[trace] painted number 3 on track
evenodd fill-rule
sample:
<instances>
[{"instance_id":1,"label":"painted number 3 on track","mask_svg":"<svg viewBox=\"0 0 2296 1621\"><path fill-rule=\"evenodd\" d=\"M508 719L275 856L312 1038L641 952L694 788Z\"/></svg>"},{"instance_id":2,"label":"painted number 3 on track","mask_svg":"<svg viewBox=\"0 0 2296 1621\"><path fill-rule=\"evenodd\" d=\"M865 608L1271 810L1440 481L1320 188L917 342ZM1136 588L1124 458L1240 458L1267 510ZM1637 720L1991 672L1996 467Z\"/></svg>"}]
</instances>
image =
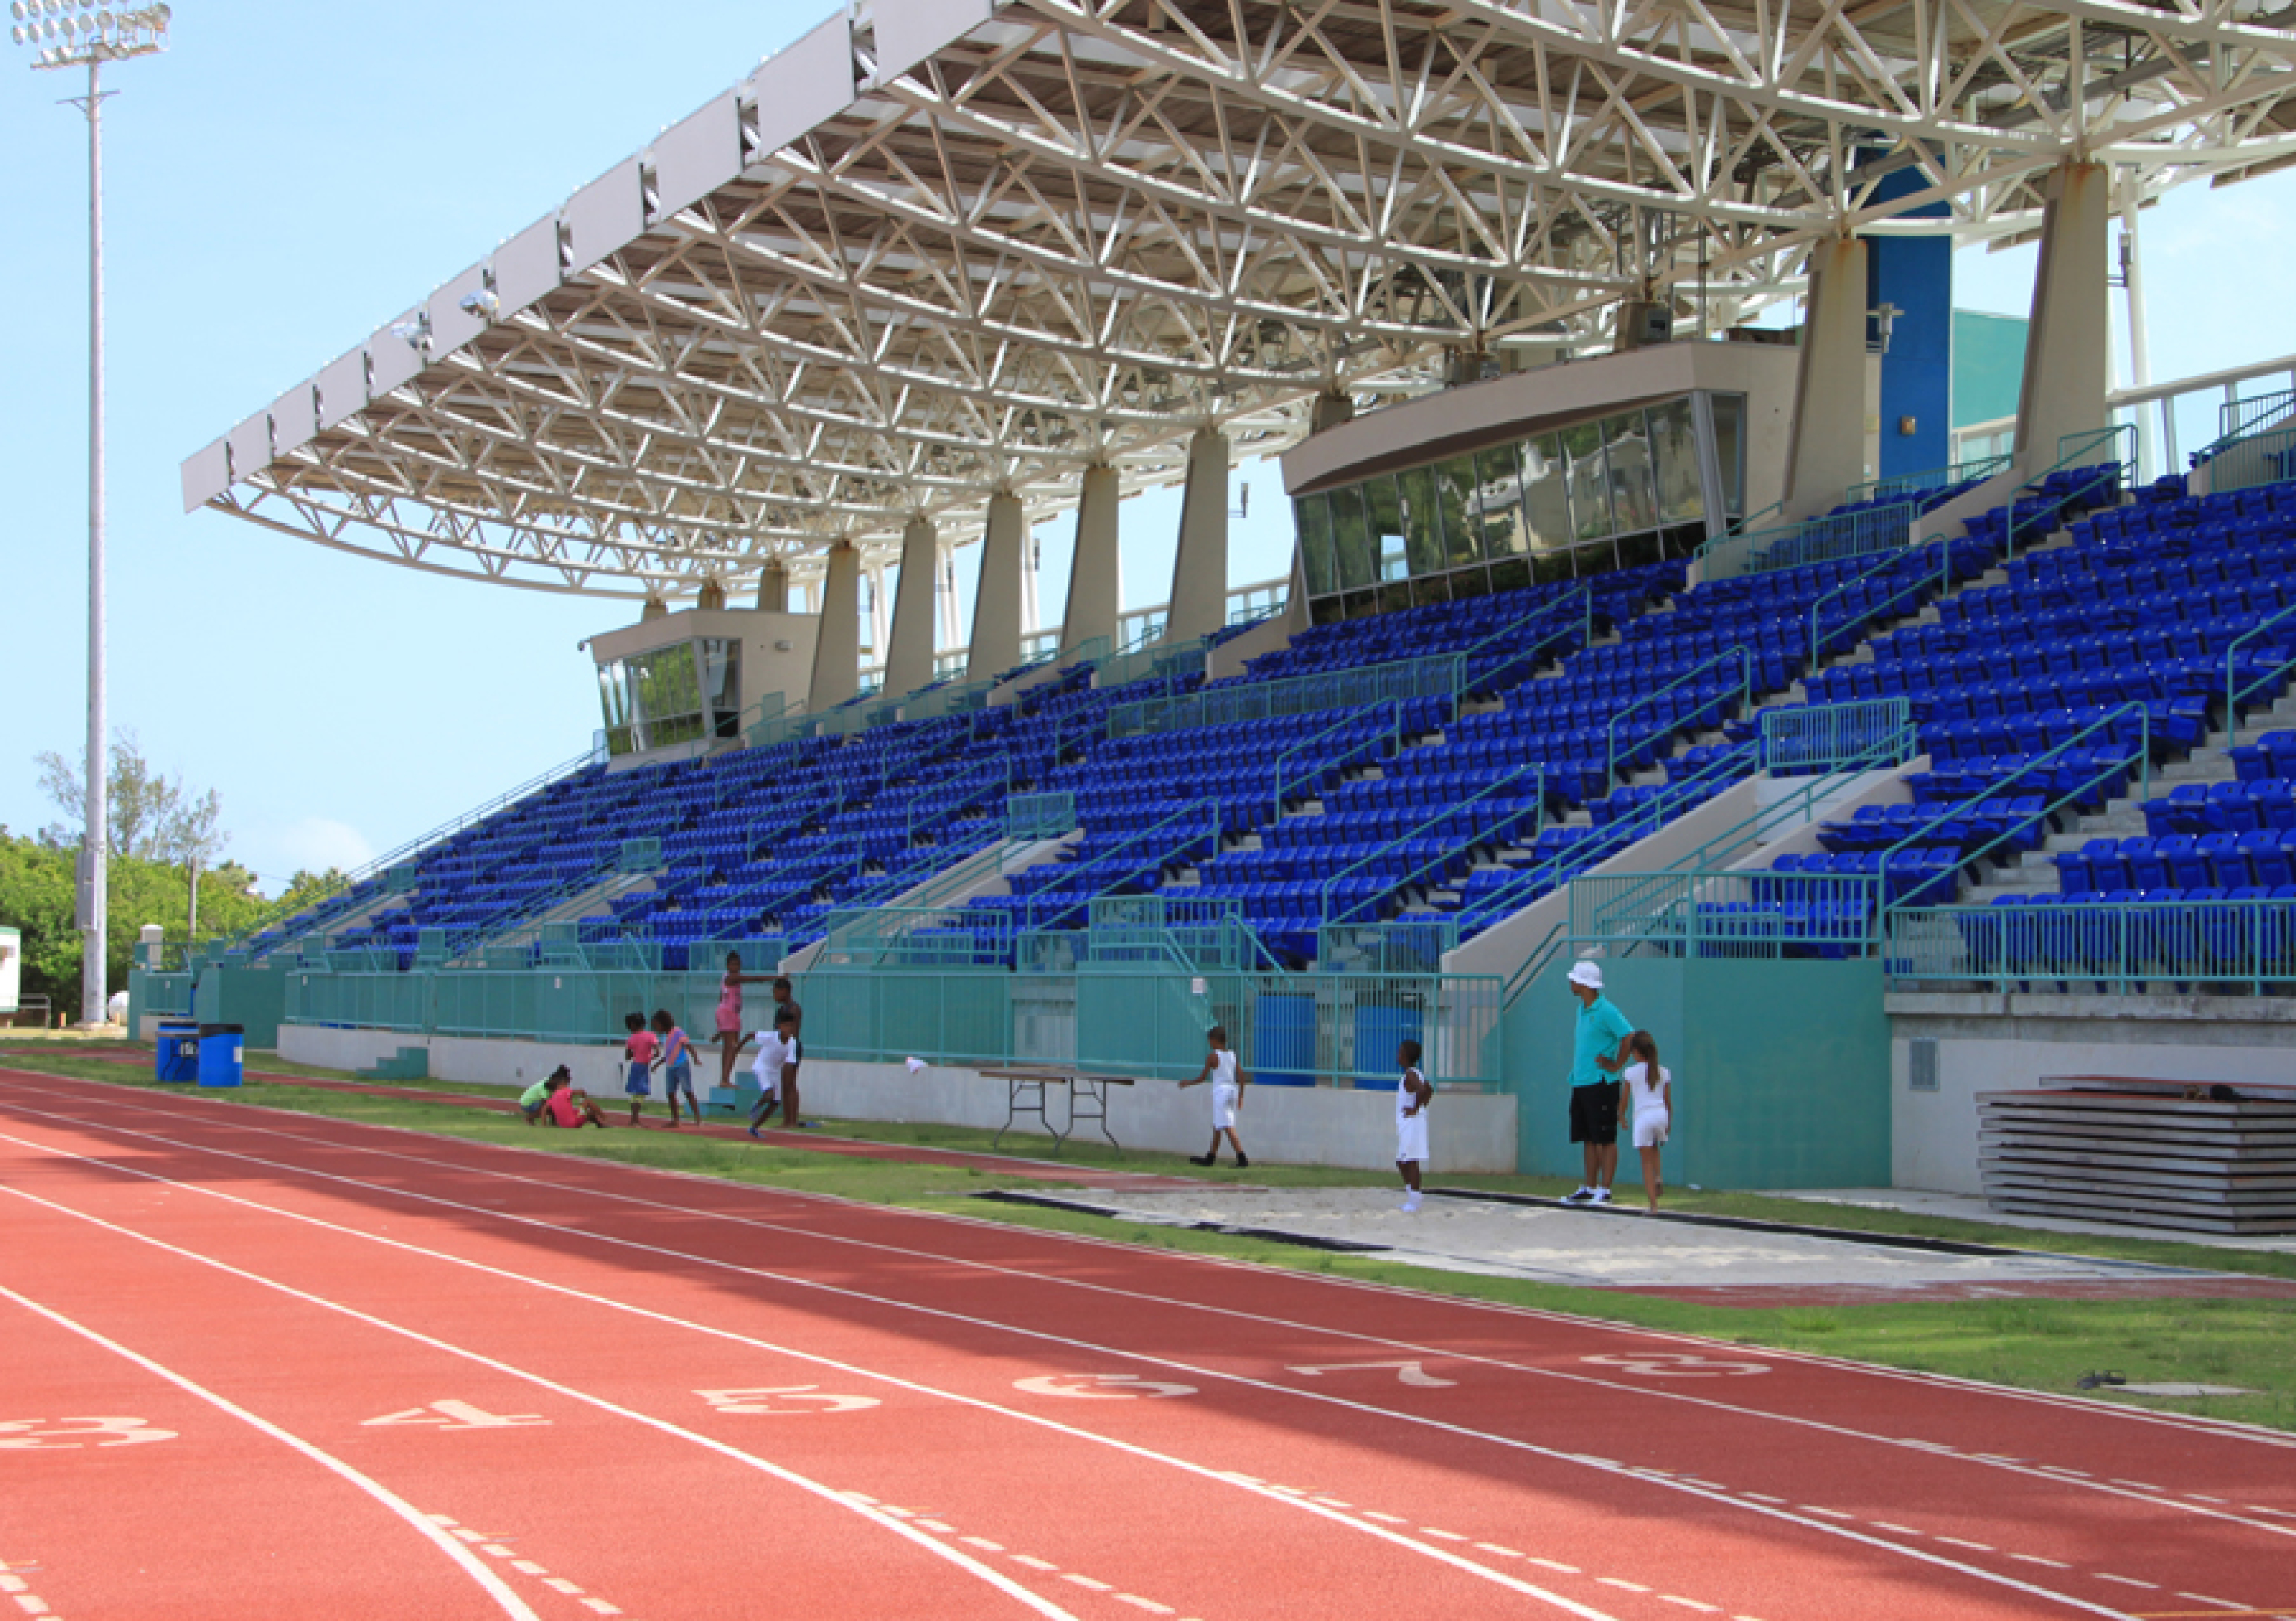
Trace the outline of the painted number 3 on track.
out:
<instances>
[{"instance_id":1,"label":"painted number 3 on track","mask_svg":"<svg viewBox=\"0 0 2296 1621\"><path fill-rule=\"evenodd\" d=\"M1770 1372L1769 1365L1751 1362L1725 1360L1688 1354L1639 1352L1588 1355L1580 1359L1586 1363L1615 1368L1627 1372L1658 1378L1703 1378L1748 1376Z\"/></svg>"},{"instance_id":2,"label":"painted number 3 on track","mask_svg":"<svg viewBox=\"0 0 2296 1621\"><path fill-rule=\"evenodd\" d=\"M142 1417L80 1417L56 1420L37 1419L0 1421L0 1449L28 1450L58 1450L93 1446L118 1446L174 1439L177 1432L150 1427Z\"/></svg>"}]
</instances>

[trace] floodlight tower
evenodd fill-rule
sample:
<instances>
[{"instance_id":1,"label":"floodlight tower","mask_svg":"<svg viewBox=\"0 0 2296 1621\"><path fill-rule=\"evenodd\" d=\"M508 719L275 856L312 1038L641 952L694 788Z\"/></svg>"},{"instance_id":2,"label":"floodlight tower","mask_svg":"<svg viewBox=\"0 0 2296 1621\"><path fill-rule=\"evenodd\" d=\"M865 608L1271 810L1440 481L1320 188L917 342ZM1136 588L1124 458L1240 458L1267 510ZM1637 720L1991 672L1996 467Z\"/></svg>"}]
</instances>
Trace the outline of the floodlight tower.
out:
<instances>
[{"instance_id":1,"label":"floodlight tower","mask_svg":"<svg viewBox=\"0 0 2296 1621\"><path fill-rule=\"evenodd\" d=\"M87 69L87 94L66 99L84 111L89 126L90 266L89 574L88 692L85 824L78 919L83 939L83 1022L97 1025L107 1019L108 846L108 731L106 686L104 356L101 115L101 66L164 50L172 10L164 2L136 9L113 8L100 0L12 0L12 43L33 48L35 70Z\"/></svg>"}]
</instances>

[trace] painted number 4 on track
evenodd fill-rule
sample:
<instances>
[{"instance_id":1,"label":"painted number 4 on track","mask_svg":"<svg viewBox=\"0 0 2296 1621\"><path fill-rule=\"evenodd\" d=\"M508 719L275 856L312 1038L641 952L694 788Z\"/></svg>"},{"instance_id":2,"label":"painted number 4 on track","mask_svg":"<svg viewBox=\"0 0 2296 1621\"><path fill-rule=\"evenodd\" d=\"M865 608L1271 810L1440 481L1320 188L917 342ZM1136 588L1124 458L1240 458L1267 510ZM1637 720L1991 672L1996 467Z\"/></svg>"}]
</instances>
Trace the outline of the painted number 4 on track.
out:
<instances>
[{"instance_id":1,"label":"painted number 4 on track","mask_svg":"<svg viewBox=\"0 0 2296 1621\"><path fill-rule=\"evenodd\" d=\"M78 1417L55 1420L36 1419L0 1421L0 1450L59 1450L94 1446L118 1446L175 1439L176 1432L149 1426L144 1419L135 1417Z\"/></svg>"},{"instance_id":2,"label":"painted number 4 on track","mask_svg":"<svg viewBox=\"0 0 2296 1621\"><path fill-rule=\"evenodd\" d=\"M494 1429L529 1427L546 1427L550 1421L537 1414L496 1414L463 1401L448 1399L380 1416L365 1421L362 1427L428 1426L442 1430Z\"/></svg>"}]
</instances>

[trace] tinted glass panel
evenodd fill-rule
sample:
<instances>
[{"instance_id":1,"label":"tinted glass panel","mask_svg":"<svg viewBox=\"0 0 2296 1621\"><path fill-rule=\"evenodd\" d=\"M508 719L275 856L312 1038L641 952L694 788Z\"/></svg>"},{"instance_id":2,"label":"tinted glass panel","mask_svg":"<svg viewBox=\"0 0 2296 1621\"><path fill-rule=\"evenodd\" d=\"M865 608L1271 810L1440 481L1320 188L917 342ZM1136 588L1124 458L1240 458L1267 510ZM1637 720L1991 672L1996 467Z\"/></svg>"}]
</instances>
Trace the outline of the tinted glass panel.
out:
<instances>
[{"instance_id":1,"label":"tinted glass panel","mask_svg":"<svg viewBox=\"0 0 2296 1621\"><path fill-rule=\"evenodd\" d=\"M1536 583L1543 585L1566 583L1574 578L1575 573L1572 553L1566 549L1538 553L1533 560L1533 578Z\"/></svg>"},{"instance_id":2,"label":"tinted glass panel","mask_svg":"<svg viewBox=\"0 0 2296 1621\"><path fill-rule=\"evenodd\" d=\"M1432 468L1422 467L1397 474L1398 505L1406 543L1406 554L1410 573L1416 577L1439 572L1444 566L1444 554L1436 490L1436 478Z\"/></svg>"},{"instance_id":3,"label":"tinted glass panel","mask_svg":"<svg viewBox=\"0 0 2296 1621\"><path fill-rule=\"evenodd\" d=\"M1614 517L1619 531L1628 532L1652 528L1660 522L1649 445L1640 411L1606 420L1603 423Z\"/></svg>"},{"instance_id":4,"label":"tinted glass panel","mask_svg":"<svg viewBox=\"0 0 2296 1621\"><path fill-rule=\"evenodd\" d=\"M1311 597L1324 596L1338 587L1327 497L1321 494L1300 497L1294 503L1307 588Z\"/></svg>"},{"instance_id":5,"label":"tinted glass panel","mask_svg":"<svg viewBox=\"0 0 2296 1621\"><path fill-rule=\"evenodd\" d=\"M1662 520L1669 523L1693 522L1704 517L1693 416L1688 398L1650 407L1645 413L1655 463L1659 505Z\"/></svg>"},{"instance_id":6,"label":"tinted glass panel","mask_svg":"<svg viewBox=\"0 0 2296 1621\"><path fill-rule=\"evenodd\" d=\"M1480 451L1476 457L1479 478L1479 499L1483 555L1489 560L1521 555L1529 550L1529 536L1523 512L1521 465L1517 446L1512 445Z\"/></svg>"},{"instance_id":7,"label":"tinted glass panel","mask_svg":"<svg viewBox=\"0 0 2296 1621\"><path fill-rule=\"evenodd\" d=\"M1442 520L1446 561L1456 567L1480 561L1473 515L1477 471L1472 456L1460 456L1439 464L1435 471L1438 481L1438 503Z\"/></svg>"},{"instance_id":8,"label":"tinted glass panel","mask_svg":"<svg viewBox=\"0 0 2296 1621\"><path fill-rule=\"evenodd\" d=\"M1734 517L1744 514L1744 397L1731 395L1710 396L1710 405L1715 428L1716 451L1727 513Z\"/></svg>"},{"instance_id":9,"label":"tinted glass panel","mask_svg":"<svg viewBox=\"0 0 2296 1621\"><path fill-rule=\"evenodd\" d=\"M1371 585L1376 577L1370 534L1358 487L1349 487L1331 492L1332 519L1340 585L1344 590Z\"/></svg>"},{"instance_id":10,"label":"tinted glass panel","mask_svg":"<svg viewBox=\"0 0 2296 1621\"><path fill-rule=\"evenodd\" d=\"M1377 595L1380 612L1390 612L1410 607L1413 602L1413 589L1410 581L1399 579L1392 583L1383 585L1378 588Z\"/></svg>"},{"instance_id":11,"label":"tinted glass panel","mask_svg":"<svg viewBox=\"0 0 2296 1621\"><path fill-rule=\"evenodd\" d=\"M1404 528L1400 515L1397 487L1394 479L1382 476L1362 485L1379 579L1388 581L1405 579L1408 574Z\"/></svg>"},{"instance_id":12,"label":"tinted glass panel","mask_svg":"<svg viewBox=\"0 0 2296 1621\"><path fill-rule=\"evenodd\" d=\"M1423 605L1441 603L1451 600L1447 577L1439 575L1414 579L1413 585L1414 602Z\"/></svg>"},{"instance_id":13,"label":"tinted glass panel","mask_svg":"<svg viewBox=\"0 0 2296 1621\"><path fill-rule=\"evenodd\" d=\"M1532 581L1530 560L1524 558L1512 558L1494 563L1490 569L1490 583L1494 592L1520 590L1530 585Z\"/></svg>"},{"instance_id":14,"label":"tinted glass panel","mask_svg":"<svg viewBox=\"0 0 2296 1621\"><path fill-rule=\"evenodd\" d=\"M1574 536L1584 540L1609 535L1613 529L1599 424L1586 423L1563 430L1559 438L1568 463L1568 475Z\"/></svg>"},{"instance_id":15,"label":"tinted glass panel","mask_svg":"<svg viewBox=\"0 0 2296 1621\"><path fill-rule=\"evenodd\" d=\"M1461 600L1486 595L1489 588L1487 570L1480 567L1453 572L1447 577L1451 594L1455 599Z\"/></svg>"},{"instance_id":16,"label":"tinted glass panel","mask_svg":"<svg viewBox=\"0 0 2296 1621\"><path fill-rule=\"evenodd\" d=\"M1547 434L1522 446L1526 492L1525 511L1533 551L1543 551L1566 545L1574 535L1569 510L1567 468L1558 436Z\"/></svg>"}]
</instances>

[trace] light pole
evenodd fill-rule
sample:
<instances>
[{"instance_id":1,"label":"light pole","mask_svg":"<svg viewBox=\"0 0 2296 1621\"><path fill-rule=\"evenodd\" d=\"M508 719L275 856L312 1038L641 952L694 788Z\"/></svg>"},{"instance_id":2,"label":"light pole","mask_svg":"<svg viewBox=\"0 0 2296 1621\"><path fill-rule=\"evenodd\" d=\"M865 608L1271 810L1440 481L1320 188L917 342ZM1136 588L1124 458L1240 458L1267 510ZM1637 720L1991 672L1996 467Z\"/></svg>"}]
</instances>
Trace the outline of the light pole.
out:
<instances>
[{"instance_id":1,"label":"light pole","mask_svg":"<svg viewBox=\"0 0 2296 1621\"><path fill-rule=\"evenodd\" d=\"M106 681L104 357L101 110L105 94L99 81L102 65L164 50L172 11L165 3L137 9L114 9L101 0L12 0L12 43L35 49L34 70L87 69L87 94L67 101L83 110L88 121L90 218L89 554L88 698L83 878L78 913L83 939L83 1021L101 1024L108 1017L108 733Z\"/></svg>"}]
</instances>

